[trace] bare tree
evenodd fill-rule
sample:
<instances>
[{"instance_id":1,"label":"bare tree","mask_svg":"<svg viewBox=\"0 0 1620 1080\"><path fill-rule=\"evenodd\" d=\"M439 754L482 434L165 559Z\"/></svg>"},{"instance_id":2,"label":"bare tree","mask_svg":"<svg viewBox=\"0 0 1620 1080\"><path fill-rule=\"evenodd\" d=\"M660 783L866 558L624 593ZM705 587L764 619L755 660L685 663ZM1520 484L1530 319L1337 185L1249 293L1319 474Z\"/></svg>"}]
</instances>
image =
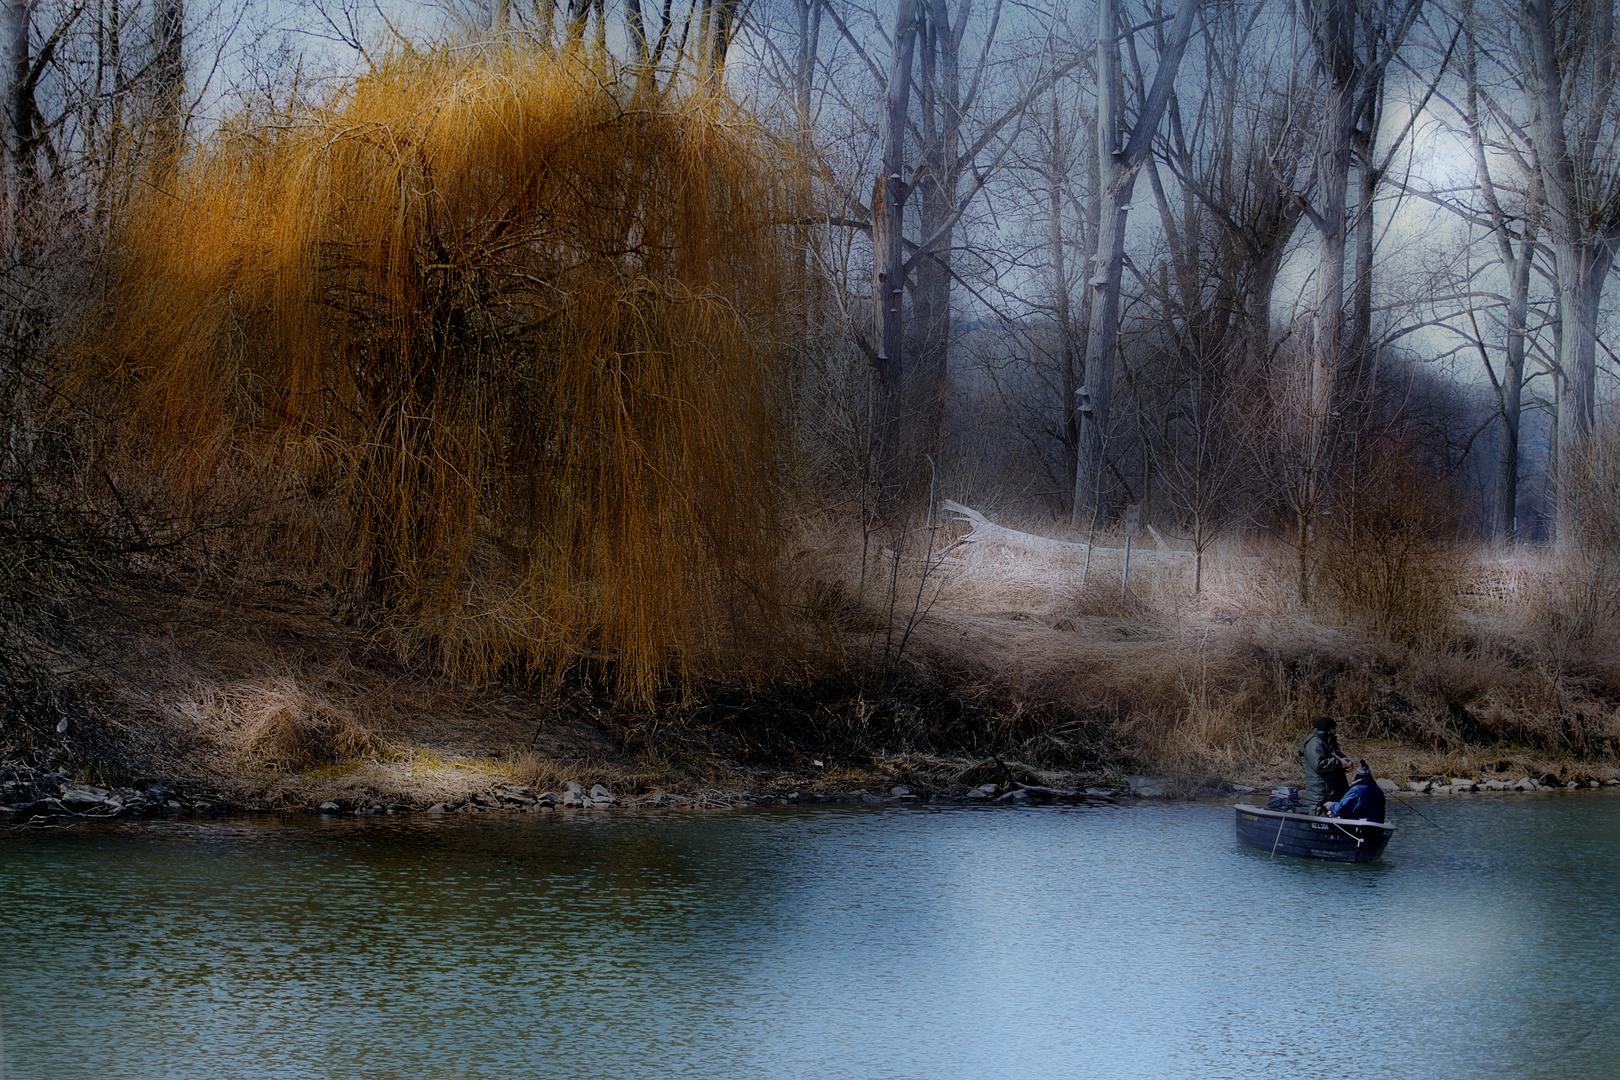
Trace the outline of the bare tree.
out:
<instances>
[{"instance_id":1,"label":"bare tree","mask_svg":"<svg viewBox=\"0 0 1620 1080\"><path fill-rule=\"evenodd\" d=\"M1063 101L1054 86L1046 124L1034 125L1038 166L1036 177L1045 211L1045 277L1051 323L1050 346L1053 361L1046 366L1053 378L1051 398L1056 402L1058 420L1053 431L1064 451L1063 480L1071 479L1081 467L1080 415L1074 405L1084 378L1084 329L1090 322L1094 291L1082 287L1078 312L1074 305L1075 271L1085 272L1087 254L1096 250L1099 175L1097 155L1084 137L1087 118L1078 102ZM1083 186L1074 183L1075 172L1084 178ZM1071 250L1079 257L1071 261ZM1095 131L1094 117L1089 126Z\"/></svg>"},{"instance_id":2,"label":"bare tree","mask_svg":"<svg viewBox=\"0 0 1620 1080\"><path fill-rule=\"evenodd\" d=\"M1182 380L1174 398L1176 405L1165 419L1163 437L1146 443L1178 528L1195 552L1194 593L1200 593L1205 556L1212 543L1248 516L1243 504L1252 476L1251 455L1244 441L1249 434L1243 415L1244 400L1234 377L1236 366L1225 355L1196 353L1176 366Z\"/></svg>"},{"instance_id":3,"label":"bare tree","mask_svg":"<svg viewBox=\"0 0 1620 1080\"><path fill-rule=\"evenodd\" d=\"M1615 47L1613 0L1585 0L1570 11L1547 0L1525 0L1519 9L1519 63L1532 116L1530 125L1548 218L1548 237L1554 252L1559 319L1557 477L1581 454L1594 426L1598 302L1620 246L1620 122L1614 107ZM1560 542L1572 531L1578 515L1576 486L1560 484L1557 516Z\"/></svg>"},{"instance_id":4,"label":"bare tree","mask_svg":"<svg viewBox=\"0 0 1620 1080\"><path fill-rule=\"evenodd\" d=\"M1126 222L1136 178L1149 153L1193 27L1199 0L1183 0L1167 37L1151 87L1140 99L1133 125L1125 126L1124 78L1120 62L1122 42L1135 32L1122 26L1118 0L1099 0L1095 74L1097 82L1097 147L1100 175L1097 244L1089 279L1093 295L1085 358L1085 371L1089 396L1083 416L1081 465L1076 472L1072 527L1079 527L1088 510L1094 522L1101 509L1112 391L1115 343L1118 333Z\"/></svg>"},{"instance_id":5,"label":"bare tree","mask_svg":"<svg viewBox=\"0 0 1620 1080\"><path fill-rule=\"evenodd\" d=\"M1083 379L1082 366L1091 292L1082 282L1086 261L1095 248L1097 160L1091 145L1090 79L1078 71L1061 80L1031 106L1011 156L1006 182L994 194L999 206L1015 208L1003 221L1002 243L998 251L980 250L981 257L993 258L996 271L986 291L994 297L995 326L977 329L971 351L979 390L993 388L1012 439L1023 451L1017 474L1031 481L1040 476L1041 500L1067 513L1079 449L1079 416L1073 405Z\"/></svg>"},{"instance_id":6,"label":"bare tree","mask_svg":"<svg viewBox=\"0 0 1620 1080\"><path fill-rule=\"evenodd\" d=\"M1504 114L1482 91L1478 70L1478 49L1471 18L1465 22L1464 76L1467 96L1463 114L1474 155L1476 179L1486 222L1496 242L1507 285L1503 329L1505 337L1499 370L1481 341L1480 358L1497 398L1499 427L1492 522L1497 539L1516 540L1521 417L1524 388L1532 270L1535 265L1543 199L1534 147L1521 137L1523 130L1511 125L1500 142L1488 138L1486 109L1499 116ZM1524 187L1517 213L1508 213L1491 169L1492 152L1499 146L1505 149L1516 164Z\"/></svg>"},{"instance_id":7,"label":"bare tree","mask_svg":"<svg viewBox=\"0 0 1620 1080\"><path fill-rule=\"evenodd\" d=\"M1358 217L1367 222L1365 260L1358 254L1356 291L1370 313L1371 265L1370 203L1379 178L1372 156L1377 131L1362 127L1381 118L1384 74L1402 46L1424 0L1371 0L1363 7L1354 0L1315 0L1303 8L1318 72L1314 108L1308 114L1316 130L1316 153L1309 192L1295 192L1295 201L1316 235L1315 297L1311 306L1309 362L1289 390L1296 425L1297 463L1288 486L1288 501L1294 513L1298 592L1303 602L1310 596L1310 547L1332 465L1330 453L1347 401L1340 380L1347 374L1356 409L1367 408L1369 357L1353 354L1345 319L1346 259L1353 222L1348 201L1350 174L1360 148L1364 181ZM1354 342L1363 354L1370 351L1367 340Z\"/></svg>"},{"instance_id":8,"label":"bare tree","mask_svg":"<svg viewBox=\"0 0 1620 1080\"><path fill-rule=\"evenodd\" d=\"M1486 529L1500 541L1516 539L1523 443L1521 433L1528 383L1538 372L1551 373L1556 365L1554 356L1536 344L1538 332L1553 323L1540 309L1538 284L1551 278L1550 252L1543 242L1546 212L1534 138L1525 120L1519 118L1526 91L1510 60L1516 53L1514 20L1495 18L1499 12L1468 3L1456 14L1454 39L1462 44L1454 67L1461 80L1460 92L1437 90L1432 96L1445 127L1442 134L1466 146L1472 159L1468 178L1437 176L1420 183L1398 183L1403 191L1449 212L1469 231L1461 249L1441 255L1426 287L1433 324L1461 339L1457 349L1477 356L1494 400L1495 456L1487 495ZM1472 250L1477 237L1484 235L1487 247L1483 253Z\"/></svg>"},{"instance_id":9,"label":"bare tree","mask_svg":"<svg viewBox=\"0 0 1620 1080\"><path fill-rule=\"evenodd\" d=\"M154 0L154 35L153 88L157 150L165 161L172 161L182 150L186 107L186 69L184 51L185 36L184 32L185 8L183 0Z\"/></svg>"},{"instance_id":10,"label":"bare tree","mask_svg":"<svg viewBox=\"0 0 1620 1080\"><path fill-rule=\"evenodd\" d=\"M887 517L898 495L899 447L904 342L902 314L905 280L903 241L904 205L910 190L904 175L904 145L912 82L911 73L919 24L917 0L900 0L893 38L893 51L884 91L879 130L880 160L872 195L873 278L872 295L876 349L872 361L877 378L878 411L877 432L877 468L880 486L879 513Z\"/></svg>"},{"instance_id":11,"label":"bare tree","mask_svg":"<svg viewBox=\"0 0 1620 1080\"><path fill-rule=\"evenodd\" d=\"M943 0L903 0L897 15L886 71L880 68L836 4L824 9L877 85L881 101L876 139L879 162L869 211L851 192L843 194L843 203L871 214L868 222L830 213L829 222L871 230L873 245L873 339L859 338L877 373L876 468L885 508L902 487L902 445L917 449L917 460L938 453L951 331L951 288L962 279L953 265L958 232L972 206L1003 167L1028 107L1079 61L1075 57L1044 66L1010 99L990 103L1001 0L994 0L986 16L970 74L962 52L973 10L970 0L963 0L953 12ZM908 220L914 223L915 240L904 235Z\"/></svg>"},{"instance_id":12,"label":"bare tree","mask_svg":"<svg viewBox=\"0 0 1620 1080\"><path fill-rule=\"evenodd\" d=\"M1154 377L1131 380L1145 458L1168 500L1178 528L1193 543L1201 572L1202 554L1215 537L1248 514L1245 478L1252 460L1242 413L1253 408L1256 378L1270 356L1271 298L1284 256L1302 214L1282 176L1296 182L1308 165L1312 143L1303 125L1291 123L1298 58L1275 49L1276 8L1265 4L1206 4L1189 62L1199 67L1191 96L1172 93L1155 157L1144 166L1162 226L1164 261L1141 276ZM1161 178L1160 159L1177 180L1173 188ZM1152 500L1151 486L1143 481L1142 501Z\"/></svg>"}]
</instances>

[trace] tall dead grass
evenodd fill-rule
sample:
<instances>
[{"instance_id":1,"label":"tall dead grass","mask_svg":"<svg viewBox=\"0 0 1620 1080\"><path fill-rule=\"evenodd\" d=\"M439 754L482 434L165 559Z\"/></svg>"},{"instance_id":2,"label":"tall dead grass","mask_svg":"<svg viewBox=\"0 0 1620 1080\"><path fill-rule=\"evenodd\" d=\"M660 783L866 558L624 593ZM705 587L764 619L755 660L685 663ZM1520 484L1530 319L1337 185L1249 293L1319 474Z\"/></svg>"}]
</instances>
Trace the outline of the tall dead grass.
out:
<instances>
[{"instance_id":1,"label":"tall dead grass","mask_svg":"<svg viewBox=\"0 0 1620 1080\"><path fill-rule=\"evenodd\" d=\"M233 687L223 693L224 710L236 728L238 741L251 758L269 767L279 769L298 769L316 764L342 761L377 753L383 743L375 728L356 715L353 707L301 685L294 677L283 675Z\"/></svg>"},{"instance_id":2,"label":"tall dead grass","mask_svg":"<svg viewBox=\"0 0 1620 1080\"><path fill-rule=\"evenodd\" d=\"M378 726L369 716L368 698L354 687L329 679L311 678L284 671L227 681L191 674L164 687L150 702L174 728L187 731L198 747L224 751L227 757L276 771L294 771L376 755L386 747Z\"/></svg>"},{"instance_id":3,"label":"tall dead grass","mask_svg":"<svg viewBox=\"0 0 1620 1080\"><path fill-rule=\"evenodd\" d=\"M1118 760L1183 776L1193 788L1204 778L1289 774L1298 767L1293 748L1316 714L1337 716L1348 744L1366 750L1392 771L1489 752L1506 761L1588 760L1620 751L1620 682L1598 660L1607 637L1596 631L1580 662L1557 667L1561 649L1537 614L1562 587L1586 590L1586 582L1553 552L1469 549L1403 517L1397 504L1384 547L1367 540L1366 565L1341 572L1365 587L1366 606L1300 604L1292 578L1292 550L1256 537L1227 536L1212 552L1201 591L1195 593L1192 560L1144 540L1132 565L1130 592L1121 591L1122 552L1115 537L1093 550L1088 571L1072 550L1044 551L987 543L956 548L935 572L939 598L913 636L924 670L949 671L957 685L985 687L1001 705L963 737L1029 761L1070 759L1101 751ZM1036 534L1068 540L1060 523L1020 522ZM823 525L816 547L837 547Z\"/></svg>"},{"instance_id":4,"label":"tall dead grass","mask_svg":"<svg viewBox=\"0 0 1620 1080\"><path fill-rule=\"evenodd\" d=\"M584 653L608 664L623 692L647 698L664 679L711 667L728 654L728 632L771 591L776 450L771 397L784 262L777 223L790 216L779 150L735 104L709 93L654 95L614 70L544 55L447 51L392 60L326 105L285 125L229 124L185 169L134 209L117 234L118 277L103 318L81 352L76 387L122 421L113 455L123 475L166 488L196 518L245 501L255 509L247 547L321 571L333 588L390 628L404 654L428 644L448 672L476 677L508 667L556 677Z\"/></svg>"}]
</instances>

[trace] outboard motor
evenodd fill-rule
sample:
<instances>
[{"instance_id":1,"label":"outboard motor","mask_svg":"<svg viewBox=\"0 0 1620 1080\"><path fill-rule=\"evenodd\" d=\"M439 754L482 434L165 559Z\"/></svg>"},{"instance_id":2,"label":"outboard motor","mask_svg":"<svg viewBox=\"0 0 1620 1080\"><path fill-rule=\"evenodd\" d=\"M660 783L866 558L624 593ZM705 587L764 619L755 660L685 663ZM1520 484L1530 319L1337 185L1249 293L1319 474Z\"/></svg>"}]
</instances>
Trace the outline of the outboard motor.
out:
<instances>
[{"instance_id":1,"label":"outboard motor","mask_svg":"<svg viewBox=\"0 0 1620 1080\"><path fill-rule=\"evenodd\" d=\"M1300 799L1298 787L1283 785L1277 785L1272 787L1267 805L1268 809L1297 812L1303 810L1303 804Z\"/></svg>"}]
</instances>

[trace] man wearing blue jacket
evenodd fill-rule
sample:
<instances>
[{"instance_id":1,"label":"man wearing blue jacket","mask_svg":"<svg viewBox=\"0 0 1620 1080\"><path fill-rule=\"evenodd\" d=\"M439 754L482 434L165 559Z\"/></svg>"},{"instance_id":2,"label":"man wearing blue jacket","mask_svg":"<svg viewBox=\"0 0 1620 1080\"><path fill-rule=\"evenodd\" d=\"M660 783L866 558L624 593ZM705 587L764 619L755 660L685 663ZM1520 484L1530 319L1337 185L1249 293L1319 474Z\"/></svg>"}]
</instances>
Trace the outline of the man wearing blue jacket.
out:
<instances>
[{"instance_id":1,"label":"man wearing blue jacket","mask_svg":"<svg viewBox=\"0 0 1620 1080\"><path fill-rule=\"evenodd\" d=\"M1383 823L1385 818L1385 795L1374 779L1368 765L1362 760L1354 776L1353 782L1343 797L1337 801L1328 804L1329 813L1337 817Z\"/></svg>"}]
</instances>

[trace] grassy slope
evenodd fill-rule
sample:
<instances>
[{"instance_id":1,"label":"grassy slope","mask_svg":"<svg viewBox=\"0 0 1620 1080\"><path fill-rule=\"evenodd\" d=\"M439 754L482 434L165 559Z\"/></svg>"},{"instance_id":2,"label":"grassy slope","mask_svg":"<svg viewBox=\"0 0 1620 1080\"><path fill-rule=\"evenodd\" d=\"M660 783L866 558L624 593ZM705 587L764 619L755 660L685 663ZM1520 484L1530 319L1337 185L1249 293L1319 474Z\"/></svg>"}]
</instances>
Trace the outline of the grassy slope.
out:
<instances>
[{"instance_id":1,"label":"grassy slope","mask_svg":"<svg viewBox=\"0 0 1620 1080\"><path fill-rule=\"evenodd\" d=\"M458 687L398 661L290 580L208 593L146 592L102 642L102 661L76 677L75 724L65 738L42 732L33 752L68 762L84 779L126 783L158 779L253 806L311 806L327 799L425 806L515 782L549 789L568 779L605 783L623 796L651 793L801 792L905 783L936 792L1009 777L1070 787L1150 771L1188 795L1227 782L1258 784L1298 780L1293 744L1318 712L1340 716L1345 746L1384 775L1606 775L1620 743L1620 663L1612 625L1580 613L1560 570L1536 555L1470 554L1451 584L1454 607L1446 635L1402 644L1294 605L1270 560L1233 549L1212 561L1202 597L1190 597L1186 556L1147 544L1133 556L1131 596L1120 597L1118 549L1095 549L1092 562L1000 545L961 545L934 559L892 558L877 544L862 590L859 538L833 529L807 530L795 564L812 626L790 676L765 686L712 685L653 710L622 706L584 685Z\"/></svg>"}]
</instances>

